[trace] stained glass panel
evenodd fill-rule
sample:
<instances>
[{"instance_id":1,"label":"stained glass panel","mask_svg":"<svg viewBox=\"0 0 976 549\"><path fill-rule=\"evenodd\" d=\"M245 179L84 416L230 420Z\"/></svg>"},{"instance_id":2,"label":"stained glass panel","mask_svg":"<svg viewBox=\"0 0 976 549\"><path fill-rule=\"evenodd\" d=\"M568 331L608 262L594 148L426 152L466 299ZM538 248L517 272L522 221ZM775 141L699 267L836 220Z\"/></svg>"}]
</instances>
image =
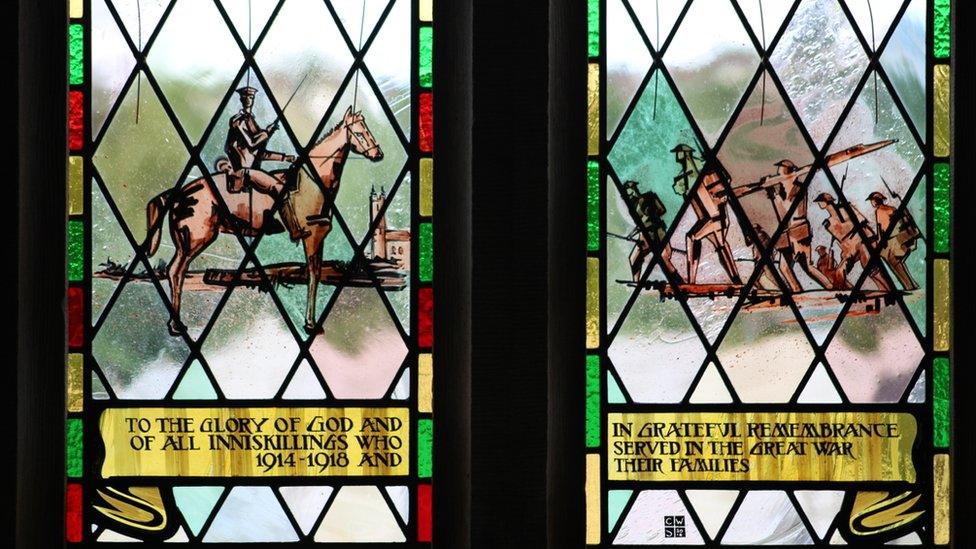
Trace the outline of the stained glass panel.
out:
<instances>
[{"instance_id":1,"label":"stained glass panel","mask_svg":"<svg viewBox=\"0 0 976 549\"><path fill-rule=\"evenodd\" d=\"M68 297L66 538L72 545L130 541L198 543L279 542L394 544L426 548L432 539L433 416L433 206L433 12L431 0L70 0L67 26L69 109L67 260Z\"/></svg>"},{"instance_id":2,"label":"stained glass panel","mask_svg":"<svg viewBox=\"0 0 976 549\"><path fill-rule=\"evenodd\" d=\"M586 345L585 375L586 543L591 546L942 545L949 543L951 365L950 358L951 255L950 2L935 0L592 0L587 3L587 156Z\"/></svg>"}]
</instances>

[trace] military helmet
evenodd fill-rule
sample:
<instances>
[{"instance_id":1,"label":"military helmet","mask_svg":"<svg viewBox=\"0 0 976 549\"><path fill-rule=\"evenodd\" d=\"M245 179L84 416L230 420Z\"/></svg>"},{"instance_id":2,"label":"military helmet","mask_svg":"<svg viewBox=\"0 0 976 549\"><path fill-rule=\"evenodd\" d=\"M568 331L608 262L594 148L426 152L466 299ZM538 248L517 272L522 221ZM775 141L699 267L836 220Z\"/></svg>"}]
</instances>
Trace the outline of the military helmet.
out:
<instances>
[{"instance_id":1,"label":"military helmet","mask_svg":"<svg viewBox=\"0 0 976 549\"><path fill-rule=\"evenodd\" d=\"M830 194L825 192L821 192L814 200L814 202L821 203L819 202L832 203L835 201L834 197Z\"/></svg>"},{"instance_id":2,"label":"military helmet","mask_svg":"<svg viewBox=\"0 0 976 549\"><path fill-rule=\"evenodd\" d=\"M694 149L690 146L684 143L679 143L676 147L671 150L672 153L684 152L685 153L693 153Z\"/></svg>"},{"instance_id":3,"label":"military helmet","mask_svg":"<svg viewBox=\"0 0 976 549\"><path fill-rule=\"evenodd\" d=\"M626 188L633 188L637 189L638 185L637 181L633 180L629 180L624 182L623 186Z\"/></svg>"},{"instance_id":4,"label":"military helmet","mask_svg":"<svg viewBox=\"0 0 976 549\"><path fill-rule=\"evenodd\" d=\"M877 201L882 203L887 201L887 199L881 192L875 191L870 194L866 199L868 201Z\"/></svg>"},{"instance_id":5,"label":"military helmet","mask_svg":"<svg viewBox=\"0 0 976 549\"><path fill-rule=\"evenodd\" d=\"M774 164L775 166L785 168L790 171L794 171L798 168L795 163L788 159L784 159L779 161Z\"/></svg>"}]
</instances>

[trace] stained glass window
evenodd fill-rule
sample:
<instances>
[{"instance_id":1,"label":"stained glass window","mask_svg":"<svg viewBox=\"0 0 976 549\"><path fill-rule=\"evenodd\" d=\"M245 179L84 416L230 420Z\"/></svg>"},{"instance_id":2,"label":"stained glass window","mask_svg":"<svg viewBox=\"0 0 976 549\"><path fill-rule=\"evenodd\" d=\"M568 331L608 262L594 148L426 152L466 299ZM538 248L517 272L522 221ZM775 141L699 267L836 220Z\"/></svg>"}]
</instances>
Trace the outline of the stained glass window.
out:
<instances>
[{"instance_id":1,"label":"stained glass window","mask_svg":"<svg viewBox=\"0 0 976 549\"><path fill-rule=\"evenodd\" d=\"M432 535L433 209L433 0L69 0L69 110L67 308L68 313L66 538L72 544L128 541L378 543L429 547Z\"/></svg>"},{"instance_id":2,"label":"stained glass window","mask_svg":"<svg viewBox=\"0 0 976 549\"><path fill-rule=\"evenodd\" d=\"M585 340L586 544L597 545L944 545L949 542L950 432L950 168L950 14L947 0L588 0L588 227Z\"/></svg>"}]
</instances>

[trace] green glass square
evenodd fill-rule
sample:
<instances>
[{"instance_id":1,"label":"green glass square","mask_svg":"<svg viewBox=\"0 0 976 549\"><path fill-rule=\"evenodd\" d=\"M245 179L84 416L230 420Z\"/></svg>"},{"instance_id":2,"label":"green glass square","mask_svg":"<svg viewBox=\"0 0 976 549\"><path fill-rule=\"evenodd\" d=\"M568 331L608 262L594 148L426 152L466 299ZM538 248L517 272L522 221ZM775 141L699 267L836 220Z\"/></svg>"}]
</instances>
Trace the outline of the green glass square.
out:
<instances>
[{"instance_id":1,"label":"green glass square","mask_svg":"<svg viewBox=\"0 0 976 549\"><path fill-rule=\"evenodd\" d=\"M419 81L421 86L427 88L432 87L433 73L433 27L425 26L419 28Z\"/></svg>"},{"instance_id":2,"label":"green glass square","mask_svg":"<svg viewBox=\"0 0 976 549\"><path fill-rule=\"evenodd\" d=\"M600 444L600 413L601 391L600 380L600 360L599 356L593 355L587 355L586 360L586 447L598 447Z\"/></svg>"},{"instance_id":3,"label":"green glass square","mask_svg":"<svg viewBox=\"0 0 976 549\"><path fill-rule=\"evenodd\" d=\"M588 54L591 58L599 56L600 50L600 0L588 0Z\"/></svg>"},{"instance_id":4,"label":"green glass square","mask_svg":"<svg viewBox=\"0 0 976 549\"><path fill-rule=\"evenodd\" d=\"M69 221L67 235L68 276L69 282L81 281L84 277L84 224L80 221Z\"/></svg>"},{"instance_id":5,"label":"green glass square","mask_svg":"<svg viewBox=\"0 0 976 549\"><path fill-rule=\"evenodd\" d=\"M933 441L936 447L945 448L949 447L950 437L950 364L948 358L936 358L933 362Z\"/></svg>"},{"instance_id":6,"label":"green glass square","mask_svg":"<svg viewBox=\"0 0 976 549\"><path fill-rule=\"evenodd\" d=\"M948 163L936 163L933 168L934 181L933 192L933 216L934 248L937 253L948 253L949 249L951 218L951 206L950 167Z\"/></svg>"},{"instance_id":7,"label":"green glass square","mask_svg":"<svg viewBox=\"0 0 976 549\"><path fill-rule=\"evenodd\" d=\"M599 164L595 161L589 161L587 167L587 244L588 250L593 251L599 250L600 244L600 196L599 179L600 173Z\"/></svg>"},{"instance_id":8,"label":"green glass square","mask_svg":"<svg viewBox=\"0 0 976 549\"><path fill-rule=\"evenodd\" d=\"M419 277L421 281L426 282L432 281L433 273L433 232L432 223L427 222L420 224L419 243Z\"/></svg>"},{"instance_id":9,"label":"green glass square","mask_svg":"<svg viewBox=\"0 0 976 549\"><path fill-rule=\"evenodd\" d=\"M433 428L433 420L429 419L418 419L417 454L417 463L418 477L423 478L430 478L432 475L432 450Z\"/></svg>"},{"instance_id":10,"label":"green glass square","mask_svg":"<svg viewBox=\"0 0 976 549\"><path fill-rule=\"evenodd\" d=\"M81 477L83 472L83 424L81 419L76 419L72 418L67 420L66 427L66 446L67 450L66 459L66 472L68 477L75 478Z\"/></svg>"},{"instance_id":11,"label":"green glass square","mask_svg":"<svg viewBox=\"0 0 976 549\"><path fill-rule=\"evenodd\" d=\"M70 24L68 30L69 52L69 83L73 85L83 84L84 80L84 27L80 24Z\"/></svg>"},{"instance_id":12,"label":"green glass square","mask_svg":"<svg viewBox=\"0 0 976 549\"><path fill-rule=\"evenodd\" d=\"M934 5L934 22L933 52L936 57L941 58L945 58L949 57L950 51L951 35L950 31L951 27L950 0L935 0Z\"/></svg>"}]
</instances>

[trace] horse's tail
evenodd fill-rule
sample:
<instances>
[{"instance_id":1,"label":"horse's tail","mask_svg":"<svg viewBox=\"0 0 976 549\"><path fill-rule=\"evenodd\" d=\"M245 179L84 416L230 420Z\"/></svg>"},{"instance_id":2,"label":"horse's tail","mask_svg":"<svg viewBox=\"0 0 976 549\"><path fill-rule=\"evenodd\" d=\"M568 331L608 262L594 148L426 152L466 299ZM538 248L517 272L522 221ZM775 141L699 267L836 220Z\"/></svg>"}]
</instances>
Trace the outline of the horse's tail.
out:
<instances>
[{"instance_id":1,"label":"horse's tail","mask_svg":"<svg viewBox=\"0 0 976 549\"><path fill-rule=\"evenodd\" d=\"M169 197L172 190L166 190L149 201L146 208L147 224L147 238L149 246L147 251L148 257L152 257L156 252L160 244L162 229L162 222L161 218L169 204Z\"/></svg>"}]
</instances>

